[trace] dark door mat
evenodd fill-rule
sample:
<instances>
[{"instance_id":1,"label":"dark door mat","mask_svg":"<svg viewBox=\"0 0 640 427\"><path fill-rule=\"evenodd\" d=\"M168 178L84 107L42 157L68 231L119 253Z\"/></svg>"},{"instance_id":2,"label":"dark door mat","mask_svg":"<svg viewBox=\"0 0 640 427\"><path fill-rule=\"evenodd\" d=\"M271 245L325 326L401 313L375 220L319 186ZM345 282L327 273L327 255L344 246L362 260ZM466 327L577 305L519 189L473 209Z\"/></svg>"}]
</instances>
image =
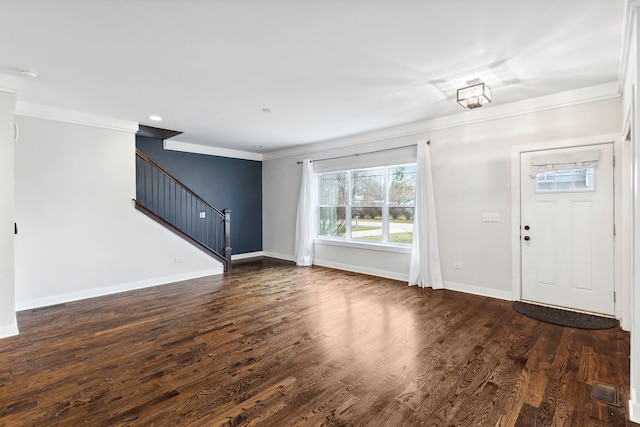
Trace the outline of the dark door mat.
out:
<instances>
[{"instance_id":1,"label":"dark door mat","mask_svg":"<svg viewBox=\"0 0 640 427\"><path fill-rule=\"evenodd\" d=\"M606 329L613 328L618 326L618 321L615 319L570 311L538 305L525 303L520 301L513 301L513 308L518 312L534 319L558 325L569 327L584 329Z\"/></svg>"}]
</instances>

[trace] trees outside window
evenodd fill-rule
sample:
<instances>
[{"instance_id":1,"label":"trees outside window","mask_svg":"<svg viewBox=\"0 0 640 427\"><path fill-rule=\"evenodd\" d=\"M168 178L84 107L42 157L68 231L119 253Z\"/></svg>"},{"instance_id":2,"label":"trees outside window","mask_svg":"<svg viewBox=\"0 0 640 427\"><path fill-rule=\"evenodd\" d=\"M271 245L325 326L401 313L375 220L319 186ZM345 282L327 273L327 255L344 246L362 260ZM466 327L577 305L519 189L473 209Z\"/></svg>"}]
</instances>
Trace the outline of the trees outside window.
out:
<instances>
[{"instance_id":1,"label":"trees outside window","mask_svg":"<svg viewBox=\"0 0 640 427\"><path fill-rule=\"evenodd\" d=\"M327 173L319 175L319 190L320 214L319 235L321 236L351 240L374 241L383 243L412 244L413 218L415 200L416 165L411 165L398 166Z\"/></svg>"}]
</instances>

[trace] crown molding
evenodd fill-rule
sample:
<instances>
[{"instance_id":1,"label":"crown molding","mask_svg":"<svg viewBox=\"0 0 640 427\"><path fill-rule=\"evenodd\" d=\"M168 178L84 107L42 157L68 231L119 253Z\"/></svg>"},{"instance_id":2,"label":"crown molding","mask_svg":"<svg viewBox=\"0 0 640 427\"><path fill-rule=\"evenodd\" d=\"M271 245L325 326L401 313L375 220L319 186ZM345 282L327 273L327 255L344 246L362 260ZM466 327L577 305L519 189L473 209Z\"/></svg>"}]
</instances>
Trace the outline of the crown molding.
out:
<instances>
[{"instance_id":1,"label":"crown molding","mask_svg":"<svg viewBox=\"0 0 640 427\"><path fill-rule=\"evenodd\" d=\"M263 160L270 160L287 157L306 155L313 153L371 143L389 139L421 134L432 131L478 123L575 105L620 97L618 81L564 92L502 105L490 106L461 113L425 121L396 126L374 131L326 141L297 146L263 154Z\"/></svg>"},{"instance_id":2,"label":"crown molding","mask_svg":"<svg viewBox=\"0 0 640 427\"><path fill-rule=\"evenodd\" d=\"M622 93L627 76L629 62L631 53L630 49L633 43L634 28L637 15L637 11L640 6L640 0L626 0L624 7L623 26L620 59L620 64L618 74L619 93Z\"/></svg>"},{"instance_id":3,"label":"crown molding","mask_svg":"<svg viewBox=\"0 0 640 427\"><path fill-rule=\"evenodd\" d=\"M222 157L234 158L248 160L259 161L263 161L263 155L260 153L249 152L245 151L221 148L173 140L164 140L163 144L164 149L168 150L192 153L210 155Z\"/></svg>"},{"instance_id":4,"label":"crown molding","mask_svg":"<svg viewBox=\"0 0 640 427\"><path fill-rule=\"evenodd\" d=\"M114 130L136 133L139 126L137 122L109 117L83 112L18 101L15 113L16 115L57 121L83 125Z\"/></svg>"},{"instance_id":5,"label":"crown molding","mask_svg":"<svg viewBox=\"0 0 640 427\"><path fill-rule=\"evenodd\" d=\"M514 116L614 98L621 96L619 81L604 84L501 105L490 106L430 120L401 125L360 134L302 145L266 153L259 153L215 147L182 141L168 140L164 141L164 148L170 150L258 161L272 160L280 158L304 155L391 139L420 134L437 130L456 127ZM46 119L135 133L140 126L136 122L76 111L17 101L15 115ZM12 82L17 85L19 79L0 74L0 90ZM634 0L632 4L640 6L640 0ZM7 91L17 92L17 89L8 88Z\"/></svg>"},{"instance_id":6,"label":"crown molding","mask_svg":"<svg viewBox=\"0 0 640 427\"><path fill-rule=\"evenodd\" d=\"M13 76L8 74L0 73L0 92L17 93L21 86L21 81L17 76Z\"/></svg>"}]
</instances>

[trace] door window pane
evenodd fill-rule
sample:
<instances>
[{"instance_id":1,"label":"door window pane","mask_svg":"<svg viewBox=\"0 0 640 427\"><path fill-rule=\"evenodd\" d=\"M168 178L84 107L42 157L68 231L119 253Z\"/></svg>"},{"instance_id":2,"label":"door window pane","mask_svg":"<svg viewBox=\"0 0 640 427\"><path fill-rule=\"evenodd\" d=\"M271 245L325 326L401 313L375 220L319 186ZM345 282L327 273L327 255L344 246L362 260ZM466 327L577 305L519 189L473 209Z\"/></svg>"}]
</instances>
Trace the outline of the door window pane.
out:
<instances>
[{"instance_id":1,"label":"door window pane","mask_svg":"<svg viewBox=\"0 0 640 427\"><path fill-rule=\"evenodd\" d=\"M583 169L562 170L542 172L536 175L536 192L556 192L579 191L592 191L594 188L594 168L581 168Z\"/></svg>"}]
</instances>

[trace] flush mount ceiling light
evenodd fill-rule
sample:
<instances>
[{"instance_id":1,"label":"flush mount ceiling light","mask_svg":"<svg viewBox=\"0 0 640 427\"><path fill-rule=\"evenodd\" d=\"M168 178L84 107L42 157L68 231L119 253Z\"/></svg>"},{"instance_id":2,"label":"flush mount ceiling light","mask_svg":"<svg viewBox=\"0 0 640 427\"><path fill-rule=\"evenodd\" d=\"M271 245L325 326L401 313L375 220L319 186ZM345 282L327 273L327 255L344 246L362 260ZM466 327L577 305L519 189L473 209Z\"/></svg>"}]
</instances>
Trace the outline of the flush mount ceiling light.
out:
<instances>
[{"instance_id":1,"label":"flush mount ceiling light","mask_svg":"<svg viewBox=\"0 0 640 427\"><path fill-rule=\"evenodd\" d=\"M264 108L263 107L262 112L267 113L271 113L272 111L272 109L270 108Z\"/></svg>"},{"instance_id":2,"label":"flush mount ceiling light","mask_svg":"<svg viewBox=\"0 0 640 427\"><path fill-rule=\"evenodd\" d=\"M478 108L487 103L491 103L491 89L484 83L477 79L473 80L467 82L468 86L457 90L457 102L464 107L470 109Z\"/></svg>"},{"instance_id":3,"label":"flush mount ceiling light","mask_svg":"<svg viewBox=\"0 0 640 427\"><path fill-rule=\"evenodd\" d=\"M24 69L20 69L20 73L22 76L30 78L35 79L39 76L39 73L33 70Z\"/></svg>"},{"instance_id":4,"label":"flush mount ceiling light","mask_svg":"<svg viewBox=\"0 0 640 427\"><path fill-rule=\"evenodd\" d=\"M149 118L150 120L155 121L162 121L162 117L157 115L150 115Z\"/></svg>"}]
</instances>

